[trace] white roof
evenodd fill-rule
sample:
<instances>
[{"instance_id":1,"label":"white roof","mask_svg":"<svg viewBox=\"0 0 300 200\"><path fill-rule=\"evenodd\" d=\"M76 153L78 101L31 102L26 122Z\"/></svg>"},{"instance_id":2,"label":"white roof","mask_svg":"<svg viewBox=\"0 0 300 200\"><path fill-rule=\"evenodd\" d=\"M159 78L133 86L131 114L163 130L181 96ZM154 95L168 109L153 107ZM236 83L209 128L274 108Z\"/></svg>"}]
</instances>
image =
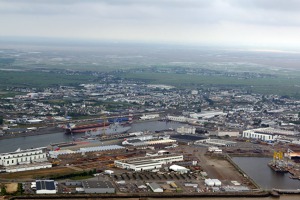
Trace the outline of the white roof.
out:
<instances>
[{"instance_id":1,"label":"white roof","mask_svg":"<svg viewBox=\"0 0 300 200\"><path fill-rule=\"evenodd\" d=\"M168 168L175 171L186 170L190 170L182 166L176 165L172 165Z\"/></svg>"}]
</instances>

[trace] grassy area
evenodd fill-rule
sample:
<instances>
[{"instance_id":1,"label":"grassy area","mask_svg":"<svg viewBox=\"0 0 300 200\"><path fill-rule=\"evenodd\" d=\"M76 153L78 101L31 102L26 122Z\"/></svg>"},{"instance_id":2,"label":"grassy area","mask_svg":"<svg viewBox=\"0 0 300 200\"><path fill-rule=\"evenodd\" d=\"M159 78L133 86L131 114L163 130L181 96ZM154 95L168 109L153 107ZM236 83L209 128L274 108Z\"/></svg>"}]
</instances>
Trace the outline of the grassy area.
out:
<instances>
[{"instance_id":1,"label":"grassy area","mask_svg":"<svg viewBox=\"0 0 300 200\"><path fill-rule=\"evenodd\" d=\"M14 97L14 96L18 95L22 95L25 94L21 92L17 92L5 91L1 91L0 89L0 98Z\"/></svg>"},{"instance_id":2,"label":"grassy area","mask_svg":"<svg viewBox=\"0 0 300 200\"><path fill-rule=\"evenodd\" d=\"M95 176L89 175L86 176L76 176L69 179L74 180L82 180L92 178Z\"/></svg>"},{"instance_id":3,"label":"grassy area","mask_svg":"<svg viewBox=\"0 0 300 200\"><path fill-rule=\"evenodd\" d=\"M299 93L300 85L300 79L296 77L292 78L285 76L279 76L276 78L259 78L243 79L239 79L235 77L215 76L205 76L186 74L159 73L148 73L140 73L128 74L120 75L124 78L143 81L153 84L164 84L173 85L179 87L187 88L192 87L196 87L200 85L209 86L218 86L241 87L246 87L250 91L265 94L274 94L296 96L300 96L300 91Z\"/></svg>"},{"instance_id":4,"label":"grassy area","mask_svg":"<svg viewBox=\"0 0 300 200\"><path fill-rule=\"evenodd\" d=\"M26 71L21 72L11 71L0 71L0 84L1 88L12 87L14 86L19 87L33 87L40 88L52 86L65 85L70 85L77 86L82 83L88 82L91 78L90 76L86 75L69 75L53 73L42 72Z\"/></svg>"}]
</instances>

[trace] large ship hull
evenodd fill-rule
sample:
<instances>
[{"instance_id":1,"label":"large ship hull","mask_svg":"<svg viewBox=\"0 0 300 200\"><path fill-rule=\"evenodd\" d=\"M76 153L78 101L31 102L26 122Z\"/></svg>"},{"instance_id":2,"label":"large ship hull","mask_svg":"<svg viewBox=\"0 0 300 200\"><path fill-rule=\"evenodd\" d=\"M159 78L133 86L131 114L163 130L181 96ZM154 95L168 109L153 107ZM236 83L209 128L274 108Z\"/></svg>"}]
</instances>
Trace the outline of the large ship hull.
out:
<instances>
[{"instance_id":1,"label":"large ship hull","mask_svg":"<svg viewBox=\"0 0 300 200\"><path fill-rule=\"evenodd\" d=\"M90 131L94 131L100 128L108 127L111 124L107 122L105 123L99 123L89 124L81 125L77 125L73 127L68 127L65 129L65 133L67 134L80 133L84 133Z\"/></svg>"},{"instance_id":2,"label":"large ship hull","mask_svg":"<svg viewBox=\"0 0 300 200\"><path fill-rule=\"evenodd\" d=\"M131 126L127 126L116 124L111 124L111 125L107 127L99 128L95 131L90 131L86 132L86 135L89 136L95 136L108 135L119 134L124 133L131 129Z\"/></svg>"}]
</instances>

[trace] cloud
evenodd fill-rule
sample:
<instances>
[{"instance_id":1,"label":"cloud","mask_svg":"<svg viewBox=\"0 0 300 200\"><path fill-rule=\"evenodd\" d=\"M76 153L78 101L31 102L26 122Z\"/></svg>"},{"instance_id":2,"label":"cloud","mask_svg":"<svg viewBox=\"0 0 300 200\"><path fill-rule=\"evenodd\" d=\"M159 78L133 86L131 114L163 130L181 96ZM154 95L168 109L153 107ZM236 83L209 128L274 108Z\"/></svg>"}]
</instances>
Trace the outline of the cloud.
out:
<instances>
[{"instance_id":1,"label":"cloud","mask_svg":"<svg viewBox=\"0 0 300 200\"><path fill-rule=\"evenodd\" d=\"M0 36L30 36L63 37L104 39L118 39L158 41L191 42L240 43L247 41L251 43L278 43L278 36L281 43L289 44L298 41L296 35L300 35L300 1L292 0L203 0L84 0L28 0L24 1L18 0L0 0L0 25L2 26Z\"/></svg>"}]
</instances>

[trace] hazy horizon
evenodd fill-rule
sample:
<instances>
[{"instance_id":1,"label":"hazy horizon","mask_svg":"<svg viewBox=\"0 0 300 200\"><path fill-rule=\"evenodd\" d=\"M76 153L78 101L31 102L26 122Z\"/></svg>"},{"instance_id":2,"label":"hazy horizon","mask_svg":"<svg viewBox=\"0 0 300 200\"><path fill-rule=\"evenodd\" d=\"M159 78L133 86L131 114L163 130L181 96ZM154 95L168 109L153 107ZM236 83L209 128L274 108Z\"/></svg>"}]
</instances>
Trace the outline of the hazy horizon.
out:
<instances>
[{"instance_id":1,"label":"hazy horizon","mask_svg":"<svg viewBox=\"0 0 300 200\"><path fill-rule=\"evenodd\" d=\"M238 47L278 50L291 49L298 49L300 42L298 38L300 34L300 2L293 0L282 1L278 0L253 0L249 1L229 0L129 0L103 0L99 1L91 0L86 1L70 0L60 1L56 0L48 1L43 0L39 1L31 0L26 1L10 0L0 0L0 21L1 27L0 40L16 41L23 42L19 39L31 41L31 38L38 40L64 41L84 41L88 43L95 41L109 41L123 43L163 44Z\"/></svg>"}]
</instances>

